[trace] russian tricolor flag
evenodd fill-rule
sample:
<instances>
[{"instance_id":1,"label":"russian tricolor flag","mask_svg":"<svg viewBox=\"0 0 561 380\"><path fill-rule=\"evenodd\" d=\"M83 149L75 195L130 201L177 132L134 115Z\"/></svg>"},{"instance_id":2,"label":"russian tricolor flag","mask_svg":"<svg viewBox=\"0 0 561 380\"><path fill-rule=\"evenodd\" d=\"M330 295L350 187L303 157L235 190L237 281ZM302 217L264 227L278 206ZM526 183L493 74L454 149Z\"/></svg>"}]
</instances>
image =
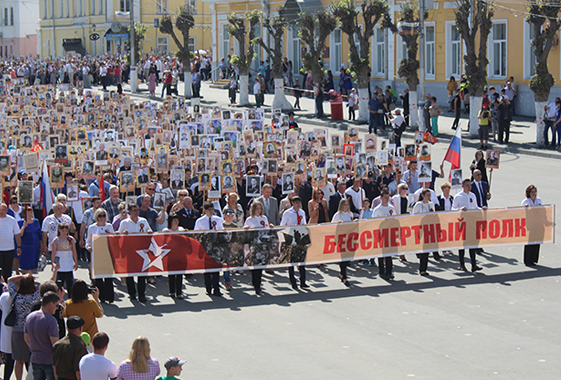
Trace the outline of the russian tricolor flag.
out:
<instances>
[{"instance_id":1,"label":"russian tricolor flag","mask_svg":"<svg viewBox=\"0 0 561 380\"><path fill-rule=\"evenodd\" d=\"M50 179L47 166L46 161L44 161L43 166L41 184L41 198L43 214L43 218L47 217L48 214L51 209L54 202L54 196L50 186Z\"/></svg>"},{"instance_id":2,"label":"russian tricolor flag","mask_svg":"<svg viewBox=\"0 0 561 380\"><path fill-rule=\"evenodd\" d=\"M453 136L448 149L444 158L444 161L447 161L451 163L451 169L459 169L461 165L461 128L458 127L456 130L455 135Z\"/></svg>"}]
</instances>

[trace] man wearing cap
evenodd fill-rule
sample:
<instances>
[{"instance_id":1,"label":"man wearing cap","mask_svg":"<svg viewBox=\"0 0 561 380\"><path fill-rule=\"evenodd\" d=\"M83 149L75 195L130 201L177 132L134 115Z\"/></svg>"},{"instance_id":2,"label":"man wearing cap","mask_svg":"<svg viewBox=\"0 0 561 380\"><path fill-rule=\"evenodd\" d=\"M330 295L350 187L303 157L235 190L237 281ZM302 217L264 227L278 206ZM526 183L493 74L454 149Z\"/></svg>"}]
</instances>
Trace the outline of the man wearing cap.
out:
<instances>
[{"instance_id":1,"label":"man wearing cap","mask_svg":"<svg viewBox=\"0 0 561 380\"><path fill-rule=\"evenodd\" d=\"M68 334L53 345L53 366L56 377L60 380L81 379L79 364L82 357L88 354L86 347L80 336L82 332L85 321L81 318L77 316L70 316L67 321Z\"/></svg>"},{"instance_id":2,"label":"man wearing cap","mask_svg":"<svg viewBox=\"0 0 561 380\"><path fill-rule=\"evenodd\" d=\"M104 357L104 355L108 348L109 338L107 334L103 332L98 332L93 337L91 342L95 352L83 356L80 360L79 365L81 380L100 380L115 379L117 376L117 367L112 361Z\"/></svg>"},{"instance_id":3,"label":"man wearing cap","mask_svg":"<svg viewBox=\"0 0 561 380\"><path fill-rule=\"evenodd\" d=\"M166 375L159 378L156 380L180 380L176 376L180 375L182 371L182 367L185 363L185 361L181 361L178 357L169 357L164 364L167 372Z\"/></svg>"}]
</instances>

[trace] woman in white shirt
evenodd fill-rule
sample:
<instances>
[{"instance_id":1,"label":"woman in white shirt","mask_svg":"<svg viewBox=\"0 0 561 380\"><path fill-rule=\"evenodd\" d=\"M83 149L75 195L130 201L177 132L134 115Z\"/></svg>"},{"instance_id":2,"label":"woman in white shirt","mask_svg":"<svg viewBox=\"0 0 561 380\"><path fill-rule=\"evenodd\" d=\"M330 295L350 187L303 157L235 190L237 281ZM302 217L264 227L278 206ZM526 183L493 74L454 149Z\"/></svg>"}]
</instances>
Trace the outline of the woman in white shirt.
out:
<instances>
[{"instance_id":1,"label":"woman in white shirt","mask_svg":"<svg viewBox=\"0 0 561 380\"><path fill-rule=\"evenodd\" d=\"M407 184L401 182L397 187L397 193L391 199L393 205L397 215L406 214L408 213L408 205L409 201L407 196L408 188ZM402 262L407 262L405 255L399 255L399 260Z\"/></svg>"},{"instance_id":2,"label":"woman in white shirt","mask_svg":"<svg viewBox=\"0 0 561 380\"><path fill-rule=\"evenodd\" d=\"M171 298L175 297L178 299L182 299L182 283L183 275L179 274L180 275L168 275L169 294ZM173 213L169 217L167 221L168 227L163 230L163 232L180 231L184 231L184 228L179 225L179 218L177 214Z\"/></svg>"},{"instance_id":3,"label":"woman in white shirt","mask_svg":"<svg viewBox=\"0 0 561 380\"><path fill-rule=\"evenodd\" d=\"M537 265L539 256L540 246L539 244L533 244L524 246L524 264L527 266L533 266ZM537 188L533 185L531 185L526 188L526 198L522 201L521 205L526 207L539 206L543 204L541 198L537 197Z\"/></svg>"},{"instance_id":4,"label":"woman in white shirt","mask_svg":"<svg viewBox=\"0 0 561 380\"><path fill-rule=\"evenodd\" d=\"M93 235L99 234L114 233L113 225L107 222L107 214L105 209L100 207L95 211L94 216L95 223L89 226L87 231L86 248L89 252L92 252ZM110 303L114 302L114 290L112 278L108 278L104 279L95 279L96 287L100 290L99 298L102 302L105 301Z\"/></svg>"},{"instance_id":5,"label":"woman in white shirt","mask_svg":"<svg viewBox=\"0 0 561 380\"><path fill-rule=\"evenodd\" d=\"M247 218L244 225L244 228L268 228L269 225L267 217L263 215L263 207L261 203L254 201L250 208L250 217ZM251 269L250 271L252 275L252 284L254 287L256 295L261 295L261 287L262 269ZM253 266L253 255L249 255L251 261L246 265Z\"/></svg>"},{"instance_id":6,"label":"woman in white shirt","mask_svg":"<svg viewBox=\"0 0 561 380\"><path fill-rule=\"evenodd\" d=\"M429 189L424 189L419 195L419 201L415 205L412 210L412 214L419 214L424 213L435 212L435 208L434 203L430 201L431 197L431 193ZM416 255L420 258L420 264L419 271L420 275L424 276L428 276L427 270L429 253L421 253Z\"/></svg>"},{"instance_id":7,"label":"woman in white shirt","mask_svg":"<svg viewBox=\"0 0 561 380\"><path fill-rule=\"evenodd\" d=\"M332 223L349 222L353 220L353 215L350 209L350 204L348 198L344 198L340 200L338 211L334 215L332 219ZM350 285L347 279L347 268L351 262L347 261L343 261L339 263L340 268L340 272L339 276L344 285L348 287Z\"/></svg>"}]
</instances>

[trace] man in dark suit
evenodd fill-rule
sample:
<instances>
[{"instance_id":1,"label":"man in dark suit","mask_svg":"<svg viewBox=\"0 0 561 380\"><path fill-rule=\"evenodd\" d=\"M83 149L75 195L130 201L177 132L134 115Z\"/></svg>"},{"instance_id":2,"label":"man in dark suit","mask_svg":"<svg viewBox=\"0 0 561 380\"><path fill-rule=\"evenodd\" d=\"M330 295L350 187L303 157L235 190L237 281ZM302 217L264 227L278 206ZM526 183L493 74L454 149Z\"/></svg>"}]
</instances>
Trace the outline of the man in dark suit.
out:
<instances>
[{"instance_id":1,"label":"man in dark suit","mask_svg":"<svg viewBox=\"0 0 561 380\"><path fill-rule=\"evenodd\" d=\"M193 230L195 225L196 220L200 217L199 213L193 206L193 201L191 197L185 197L183 200L183 204L184 208L178 211L179 223L180 226L188 230Z\"/></svg>"},{"instance_id":2,"label":"man in dark suit","mask_svg":"<svg viewBox=\"0 0 561 380\"><path fill-rule=\"evenodd\" d=\"M346 198L345 194L344 194L347 187L345 183L340 181L337 185L337 189L336 193L332 195L329 199L329 213L330 219L332 219L334 214L338 211L339 204L341 199Z\"/></svg>"},{"instance_id":3,"label":"man in dark suit","mask_svg":"<svg viewBox=\"0 0 561 380\"><path fill-rule=\"evenodd\" d=\"M488 206L488 199L490 199L491 195L489 192L489 186L487 182L481 181L482 175L480 170L476 169L473 173L474 180L471 187L471 192L475 194L477 200L477 204L479 208Z\"/></svg>"},{"instance_id":4,"label":"man in dark suit","mask_svg":"<svg viewBox=\"0 0 561 380\"><path fill-rule=\"evenodd\" d=\"M269 184L265 184L262 188L262 196L258 198L254 201L259 202L263 205L263 213L267 218L270 224L277 226L280 224L280 216L278 206L278 202L276 198L272 197L273 187Z\"/></svg>"}]
</instances>

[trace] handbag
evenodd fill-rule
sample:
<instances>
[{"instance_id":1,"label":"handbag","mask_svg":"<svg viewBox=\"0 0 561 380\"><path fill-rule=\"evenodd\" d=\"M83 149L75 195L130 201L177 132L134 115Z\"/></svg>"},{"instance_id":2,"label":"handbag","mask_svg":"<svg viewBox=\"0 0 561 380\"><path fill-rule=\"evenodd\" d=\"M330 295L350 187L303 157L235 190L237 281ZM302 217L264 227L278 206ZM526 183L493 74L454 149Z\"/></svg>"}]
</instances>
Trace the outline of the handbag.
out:
<instances>
[{"instance_id":1,"label":"handbag","mask_svg":"<svg viewBox=\"0 0 561 380\"><path fill-rule=\"evenodd\" d=\"M353 109L356 110L354 111L359 110L359 105L358 104L354 104L353 107Z\"/></svg>"},{"instance_id":2,"label":"handbag","mask_svg":"<svg viewBox=\"0 0 561 380\"><path fill-rule=\"evenodd\" d=\"M4 324L7 326L14 326L16 323L16 315L15 304L17 296L18 295L16 295L13 300L9 311L4 321Z\"/></svg>"}]
</instances>

